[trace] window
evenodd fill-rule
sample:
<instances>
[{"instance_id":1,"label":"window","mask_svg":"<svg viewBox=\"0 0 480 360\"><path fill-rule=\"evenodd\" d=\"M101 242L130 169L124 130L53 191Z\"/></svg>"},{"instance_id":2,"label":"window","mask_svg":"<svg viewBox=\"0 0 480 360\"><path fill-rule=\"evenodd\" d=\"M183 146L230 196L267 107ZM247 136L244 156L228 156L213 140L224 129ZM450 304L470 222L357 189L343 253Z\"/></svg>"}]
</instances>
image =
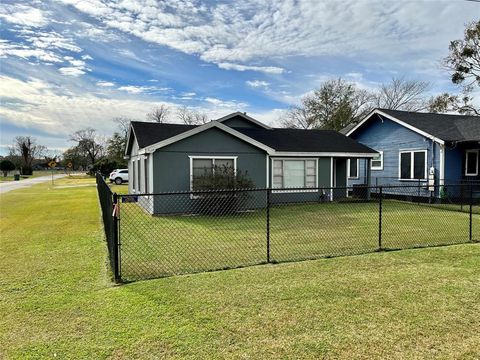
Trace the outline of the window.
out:
<instances>
[{"instance_id":1,"label":"window","mask_svg":"<svg viewBox=\"0 0 480 360\"><path fill-rule=\"evenodd\" d=\"M371 163L371 170L383 170L383 151L379 151L378 150L379 154L372 158Z\"/></svg>"},{"instance_id":2,"label":"window","mask_svg":"<svg viewBox=\"0 0 480 360\"><path fill-rule=\"evenodd\" d=\"M359 171L359 159L348 159L348 165L347 163L348 169L348 178L353 179L358 179L359 177L358 173Z\"/></svg>"},{"instance_id":3,"label":"window","mask_svg":"<svg viewBox=\"0 0 480 360\"><path fill-rule=\"evenodd\" d=\"M467 176L478 176L479 160L478 162L479 154L479 150L467 150L466 153L465 174Z\"/></svg>"},{"instance_id":4,"label":"window","mask_svg":"<svg viewBox=\"0 0 480 360\"><path fill-rule=\"evenodd\" d=\"M191 190L195 190L193 188L194 178L199 176L210 175L214 174L216 168L226 167L227 168L233 168L234 171L236 171L236 157L190 157L190 161L191 169L190 173L191 179Z\"/></svg>"},{"instance_id":5,"label":"window","mask_svg":"<svg viewBox=\"0 0 480 360\"><path fill-rule=\"evenodd\" d=\"M287 159L273 159L272 184L272 188L315 188L317 185L317 159L297 159L293 160Z\"/></svg>"},{"instance_id":6,"label":"window","mask_svg":"<svg viewBox=\"0 0 480 360\"><path fill-rule=\"evenodd\" d=\"M415 151L401 151L399 155L399 175L401 180L417 180L422 179L422 180L427 178L427 150L419 150Z\"/></svg>"},{"instance_id":7,"label":"window","mask_svg":"<svg viewBox=\"0 0 480 360\"><path fill-rule=\"evenodd\" d=\"M118 173L124 174L128 174L128 170L123 170Z\"/></svg>"}]
</instances>

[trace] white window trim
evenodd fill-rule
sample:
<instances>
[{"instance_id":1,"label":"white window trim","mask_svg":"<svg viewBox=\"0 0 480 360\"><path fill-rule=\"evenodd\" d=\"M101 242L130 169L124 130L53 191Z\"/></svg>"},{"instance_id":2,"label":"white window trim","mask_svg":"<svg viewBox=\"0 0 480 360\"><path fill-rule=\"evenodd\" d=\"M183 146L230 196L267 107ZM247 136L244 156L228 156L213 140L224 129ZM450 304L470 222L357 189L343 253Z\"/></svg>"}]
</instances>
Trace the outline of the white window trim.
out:
<instances>
[{"instance_id":1,"label":"white window trim","mask_svg":"<svg viewBox=\"0 0 480 360\"><path fill-rule=\"evenodd\" d=\"M215 161L216 159L223 160L233 160L234 162L234 171L236 174L237 170L237 160L238 156L220 156L212 155L208 156L189 156L190 166L190 191L193 191L193 160L198 159L209 159L213 160L213 166L215 166ZM190 198L198 198L198 194L196 197L192 193Z\"/></svg>"},{"instance_id":2,"label":"white window trim","mask_svg":"<svg viewBox=\"0 0 480 360\"><path fill-rule=\"evenodd\" d=\"M465 176L478 176L479 170L479 154L480 156L479 150L466 150L465 154ZM468 161L467 163L469 153L475 153L476 155L476 169L475 173L468 173Z\"/></svg>"},{"instance_id":3,"label":"white window trim","mask_svg":"<svg viewBox=\"0 0 480 360\"><path fill-rule=\"evenodd\" d=\"M401 181L427 181L428 175L427 177L428 170L427 166L428 162L428 150L426 149L414 149L410 150L400 150L399 152L398 163L398 180ZM420 179L416 179L412 177L414 177L414 153L416 153L417 152L424 152L425 154L425 165L424 178ZM405 179L401 178L401 154L403 154L404 153L410 153L411 157L411 160L410 179Z\"/></svg>"},{"instance_id":4,"label":"white window trim","mask_svg":"<svg viewBox=\"0 0 480 360\"><path fill-rule=\"evenodd\" d=\"M357 165L357 175L355 176L351 176L350 171L350 165L351 159L347 159L347 179L359 179L359 160L358 158L356 159Z\"/></svg>"},{"instance_id":5,"label":"white window trim","mask_svg":"<svg viewBox=\"0 0 480 360\"><path fill-rule=\"evenodd\" d=\"M377 167L373 166L373 161L377 161L379 160L374 160L373 157L370 163L371 164L370 169L373 171L383 171L384 167L384 152L382 151L378 151L378 152L380 155L381 166Z\"/></svg>"},{"instance_id":6,"label":"white window trim","mask_svg":"<svg viewBox=\"0 0 480 360\"><path fill-rule=\"evenodd\" d=\"M282 158L272 157L271 160L272 172L271 170L270 182L272 190L272 193L295 193L314 192L318 192L318 158L297 158L293 157L287 158ZM316 172L315 177L315 188L310 190L275 190L275 188L273 188L273 178L274 174L273 167L273 162L276 160L281 160L282 162L282 167L283 165L283 161L287 160L298 160L300 161L311 160L315 161L315 168ZM282 174L283 172L283 167L282 169Z\"/></svg>"}]
</instances>

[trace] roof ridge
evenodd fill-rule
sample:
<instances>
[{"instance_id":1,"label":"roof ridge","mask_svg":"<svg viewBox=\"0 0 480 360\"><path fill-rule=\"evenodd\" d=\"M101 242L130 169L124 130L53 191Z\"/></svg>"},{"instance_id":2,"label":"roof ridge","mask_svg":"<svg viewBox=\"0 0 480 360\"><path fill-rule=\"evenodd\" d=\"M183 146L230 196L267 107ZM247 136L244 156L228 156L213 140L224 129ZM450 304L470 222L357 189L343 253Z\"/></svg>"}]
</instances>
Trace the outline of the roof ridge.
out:
<instances>
[{"instance_id":1,"label":"roof ridge","mask_svg":"<svg viewBox=\"0 0 480 360\"><path fill-rule=\"evenodd\" d=\"M380 108L376 108L376 110L383 111L387 111L400 112L412 114L420 114L445 116L460 117L476 117L480 118L480 116L476 115L457 114L439 113L433 112L413 111L402 110L394 109Z\"/></svg>"}]
</instances>

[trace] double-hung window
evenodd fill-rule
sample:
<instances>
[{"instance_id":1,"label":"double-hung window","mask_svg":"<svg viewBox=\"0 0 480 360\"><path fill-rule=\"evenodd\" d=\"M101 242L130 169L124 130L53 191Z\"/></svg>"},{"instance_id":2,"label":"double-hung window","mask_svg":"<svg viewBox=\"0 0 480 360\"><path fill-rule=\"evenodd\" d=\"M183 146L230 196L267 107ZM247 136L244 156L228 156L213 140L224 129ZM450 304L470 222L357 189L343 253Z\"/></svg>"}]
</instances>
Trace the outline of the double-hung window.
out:
<instances>
[{"instance_id":1,"label":"double-hung window","mask_svg":"<svg viewBox=\"0 0 480 360\"><path fill-rule=\"evenodd\" d=\"M465 173L466 176L477 176L479 172L479 150L467 150L466 152Z\"/></svg>"},{"instance_id":2,"label":"double-hung window","mask_svg":"<svg viewBox=\"0 0 480 360\"><path fill-rule=\"evenodd\" d=\"M371 170L383 170L383 151L378 151L379 154L372 158L371 163Z\"/></svg>"},{"instance_id":3,"label":"double-hung window","mask_svg":"<svg viewBox=\"0 0 480 360\"><path fill-rule=\"evenodd\" d=\"M399 156L399 176L400 180L425 180L427 177L427 150L416 150L412 151L400 151Z\"/></svg>"},{"instance_id":4,"label":"double-hung window","mask_svg":"<svg viewBox=\"0 0 480 360\"><path fill-rule=\"evenodd\" d=\"M348 165L347 163L348 169L348 178L351 179L358 179L359 177L359 159L357 159L351 158L353 159L348 159Z\"/></svg>"},{"instance_id":5,"label":"double-hung window","mask_svg":"<svg viewBox=\"0 0 480 360\"><path fill-rule=\"evenodd\" d=\"M272 183L272 187L277 189L288 188L313 188L317 187L317 159L273 159Z\"/></svg>"},{"instance_id":6,"label":"double-hung window","mask_svg":"<svg viewBox=\"0 0 480 360\"><path fill-rule=\"evenodd\" d=\"M191 165L191 169L190 173L191 179L191 190L194 190L195 177L198 177L212 175L215 173L215 169L220 169L224 168L233 169L234 172L236 172L236 157L204 157L206 156L199 157L195 157L190 157Z\"/></svg>"}]
</instances>

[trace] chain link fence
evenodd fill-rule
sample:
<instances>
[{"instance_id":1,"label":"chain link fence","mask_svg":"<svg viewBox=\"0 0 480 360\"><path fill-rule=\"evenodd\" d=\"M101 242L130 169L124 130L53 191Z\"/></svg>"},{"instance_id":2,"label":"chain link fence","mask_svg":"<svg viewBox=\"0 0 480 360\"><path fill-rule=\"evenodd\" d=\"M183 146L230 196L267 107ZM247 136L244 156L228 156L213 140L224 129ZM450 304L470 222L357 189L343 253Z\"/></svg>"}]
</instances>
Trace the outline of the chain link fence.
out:
<instances>
[{"instance_id":1,"label":"chain link fence","mask_svg":"<svg viewBox=\"0 0 480 360\"><path fill-rule=\"evenodd\" d=\"M303 189L256 189L126 195L112 196L112 209L116 200L119 212L109 217L118 220L117 247L109 246L120 263L118 278L128 281L262 264L366 253L375 251L455 244L480 240L480 195L467 185L451 185L444 189L426 189L442 195L438 197L418 196L417 186L363 187ZM109 226L111 219L104 223Z\"/></svg>"}]
</instances>

